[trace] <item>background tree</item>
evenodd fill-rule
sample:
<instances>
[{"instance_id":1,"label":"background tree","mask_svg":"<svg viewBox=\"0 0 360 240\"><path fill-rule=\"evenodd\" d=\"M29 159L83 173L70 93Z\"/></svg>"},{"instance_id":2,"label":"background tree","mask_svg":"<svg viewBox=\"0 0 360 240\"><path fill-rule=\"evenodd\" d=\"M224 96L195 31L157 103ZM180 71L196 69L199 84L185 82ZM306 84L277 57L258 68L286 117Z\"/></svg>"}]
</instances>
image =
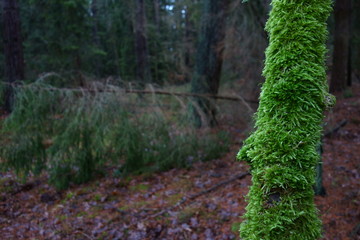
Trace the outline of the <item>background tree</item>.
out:
<instances>
[{"instance_id":1,"label":"background tree","mask_svg":"<svg viewBox=\"0 0 360 240\"><path fill-rule=\"evenodd\" d=\"M331 79L330 86L330 91L332 92L341 91L345 89L347 85L351 82L351 52L350 48L351 24L351 0L336 0L335 4L334 13L335 22L334 39L334 43L333 62Z\"/></svg>"},{"instance_id":2,"label":"background tree","mask_svg":"<svg viewBox=\"0 0 360 240\"><path fill-rule=\"evenodd\" d=\"M269 239L301 239L314 240L319 238L321 234L321 224L314 203L315 168L319 160L319 155L316 151L320 142L321 132L321 124L325 107L332 105L334 100L327 92L327 88L324 58L326 52L325 41L327 37L326 21L331 9L331 0L303 1L285 1L272 1L272 9L266 26L270 39L269 46L266 51L265 67L263 73L266 79L260 97L260 103L256 118L256 130L246 141L238 155L238 159L247 160L251 166L252 184L248 196L246 219L242 224L240 230L241 238L246 240Z\"/></svg>"},{"instance_id":3,"label":"background tree","mask_svg":"<svg viewBox=\"0 0 360 240\"><path fill-rule=\"evenodd\" d=\"M93 70L92 58L97 57L97 53L92 46L92 27L91 20L88 9L90 9L88 1L84 0L79 1L75 0L64 1L58 0L42 0L36 1L30 0L26 0L21 2L21 12L24 20L22 25L24 39L25 53L25 58L27 65L27 75L31 78L35 78L40 74L47 72L53 72L66 73L69 75L77 77L80 72Z\"/></svg>"},{"instance_id":4,"label":"background tree","mask_svg":"<svg viewBox=\"0 0 360 240\"><path fill-rule=\"evenodd\" d=\"M351 44L352 60L352 68L354 71L355 75L358 80L360 80L360 23L359 25L360 19L360 1L353 1L352 10L352 40Z\"/></svg>"},{"instance_id":5,"label":"background tree","mask_svg":"<svg viewBox=\"0 0 360 240\"><path fill-rule=\"evenodd\" d=\"M23 50L21 32L21 25L20 21L19 8L16 0L3 0L3 34L4 44L5 66L5 79L4 108L6 112L11 112L13 104L14 99L13 84L17 81L24 79L24 65Z\"/></svg>"},{"instance_id":6,"label":"background tree","mask_svg":"<svg viewBox=\"0 0 360 240\"><path fill-rule=\"evenodd\" d=\"M145 4L145 0L136 0L134 27L135 37L135 42L136 64L137 62L136 69L136 74L137 80L143 83L151 83L151 75L149 61L148 46L146 34L146 27Z\"/></svg>"},{"instance_id":7,"label":"background tree","mask_svg":"<svg viewBox=\"0 0 360 240\"><path fill-rule=\"evenodd\" d=\"M201 29L199 34L198 47L196 55L195 69L191 83L191 93L210 94L216 95L218 92L220 81L223 58L223 52L225 47L226 13L229 4L229 0L204 0ZM200 111L202 111L209 122L210 126L214 126L216 123L215 113L216 113L214 104L211 100L202 98L194 98L194 101L198 108L192 106L192 113L195 125L200 128L203 124Z\"/></svg>"}]
</instances>

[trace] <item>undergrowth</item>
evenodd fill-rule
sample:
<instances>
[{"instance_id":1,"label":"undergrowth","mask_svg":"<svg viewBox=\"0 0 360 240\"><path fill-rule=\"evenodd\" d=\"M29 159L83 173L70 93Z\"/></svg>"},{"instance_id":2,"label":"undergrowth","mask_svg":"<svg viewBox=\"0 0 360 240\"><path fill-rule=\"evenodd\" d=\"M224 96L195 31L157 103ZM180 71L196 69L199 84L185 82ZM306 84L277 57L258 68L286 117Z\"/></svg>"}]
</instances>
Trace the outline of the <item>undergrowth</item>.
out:
<instances>
[{"instance_id":1,"label":"undergrowth","mask_svg":"<svg viewBox=\"0 0 360 240\"><path fill-rule=\"evenodd\" d=\"M179 123L185 118L178 113L176 117L167 113L160 108L158 103L147 104L149 99L144 96L127 96L120 88L110 85L102 86L101 90L94 88L90 91L75 89L56 88L43 82L38 82L16 88L14 112L3 121L0 131L1 141L0 159L1 169L6 170L12 169L21 177L25 179L30 174L37 175L45 171L49 174L49 181L59 189L67 188L70 183L82 183L90 180L95 176L102 173L107 166L116 166L115 174L123 176L132 173L136 173L163 171L175 167L186 167L199 160L207 160L217 158L228 148L228 137L224 134L198 136L197 132L189 124ZM177 109L170 109L170 112L182 112Z\"/></svg>"}]
</instances>

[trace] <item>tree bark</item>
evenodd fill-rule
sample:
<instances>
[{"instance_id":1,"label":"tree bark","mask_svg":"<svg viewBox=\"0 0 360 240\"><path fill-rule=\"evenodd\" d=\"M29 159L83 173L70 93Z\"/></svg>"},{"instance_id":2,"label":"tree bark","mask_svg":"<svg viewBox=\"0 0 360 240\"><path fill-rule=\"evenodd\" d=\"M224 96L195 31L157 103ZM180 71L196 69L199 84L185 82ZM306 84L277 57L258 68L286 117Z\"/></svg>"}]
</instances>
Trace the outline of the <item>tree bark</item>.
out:
<instances>
[{"instance_id":1,"label":"tree bark","mask_svg":"<svg viewBox=\"0 0 360 240\"><path fill-rule=\"evenodd\" d=\"M351 45L352 53L352 66L355 73L356 78L360 81L360 23L360 1L355 1L353 2L352 11L352 36L353 36Z\"/></svg>"},{"instance_id":2,"label":"tree bark","mask_svg":"<svg viewBox=\"0 0 360 240\"><path fill-rule=\"evenodd\" d=\"M192 78L191 85L191 93L210 94L216 95L218 93L223 59L223 52L225 47L226 11L230 2L229 0L205 0L204 3L201 30L199 36L195 67L195 71ZM216 112L214 102L206 99L194 98L193 101L193 105L191 109L194 123L196 127L209 126L215 126L217 123L215 116ZM206 119L202 119L203 115Z\"/></svg>"},{"instance_id":3,"label":"tree bark","mask_svg":"<svg viewBox=\"0 0 360 240\"><path fill-rule=\"evenodd\" d=\"M5 111L10 112L12 111L14 100L14 88L13 84L17 81L24 80L24 65L23 50L21 34L21 24L20 20L19 7L16 0L3 0L3 32L4 44L5 66L5 80L4 107Z\"/></svg>"},{"instance_id":4,"label":"tree bark","mask_svg":"<svg viewBox=\"0 0 360 240\"><path fill-rule=\"evenodd\" d=\"M136 74L137 80L143 84L151 83L151 74L148 56L148 50L145 24L146 26L146 20L145 11L144 0L136 0L136 5L135 24L134 28L135 32L135 43L136 65Z\"/></svg>"},{"instance_id":5,"label":"tree bark","mask_svg":"<svg viewBox=\"0 0 360 240\"><path fill-rule=\"evenodd\" d=\"M349 83L349 76L351 73L350 46L350 41L351 5L351 0L337 0L335 4L334 13L335 20L334 41L333 65L332 70L330 86L330 92L340 92L344 90Z\"/></svg>"}]
</instances>

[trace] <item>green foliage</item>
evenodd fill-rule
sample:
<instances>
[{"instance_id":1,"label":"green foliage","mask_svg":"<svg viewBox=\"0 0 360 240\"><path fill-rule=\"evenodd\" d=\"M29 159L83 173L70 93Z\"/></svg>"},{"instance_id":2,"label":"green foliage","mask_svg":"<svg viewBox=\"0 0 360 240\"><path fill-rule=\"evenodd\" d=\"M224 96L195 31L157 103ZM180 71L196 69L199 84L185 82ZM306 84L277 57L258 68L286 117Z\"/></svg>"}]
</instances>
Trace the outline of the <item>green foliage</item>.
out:
<instances>
[{"instance_id":1,"label":"green foliage","mask_svg":"<svg viewBox=\"0 0 360 240\"><path fill-rule=\"evenodd\" d=\"M115 75L125 80L133 81L135 77L136 62L134 44L135 37L133 24L135 11L134 1L95 1L95 12L93 12L93 1L79 0L25 0L20 3L20 10L25 61L27 66L27 78L34 78L45 72L77 73L84 72L102 77ZM149 44L149 56L154 82L161 84L167 81L175 81L170 73L177 72L183 68L184 39L185 19L182 12L188 9L193 13L199 8L197 3L187 0L173 2L159 1L158 22L155 16L154 2L146 1L146 32ZM187 41L186 48L194 47L193 42ZM174 6L174 11L167 10L168 6ZM0 52L0 61L5 56ZM190 29L192 33L196 35L194 29Z\"/></svg>"},{"instance_id":2,"label":"green foliage","mask_svg":"<svg viewBox=\"0 0 360 240\"><path fill-rule=\"evenodd\" d=\"M313 187L315 180L315 167L319 160L319 155L316 151L320 141L323 110L333 104L333 97L328 94L324 62L324 56L326 52L325 41L327 36L326 21L331 9L331 0L305 1L273 0L271 13L266 28L270 37L270 44L266 51L265 67L263 73L266 79L260 97L260 103L256 118L256 129L245 142L237 157L242 160L248 161L251 166L253 184L250 189L247 199L249 203L246 209L245 219L240 228L241 239L251 240L266 239L311 240L318 239L321 234L321 223L318 217L313 201L314 194Z\"/></svg>"},{"instance_id":3,"label":"green foliage","mask_svg":"<svg viewBox=\"0 0 360 240\"><path fill-rule=\"evenodd\" d=\"M104 86L105 91L83 91L79 89L60 89L40 82L16 88L16 104L13 112L3 123L0 133L2 147L0 151L1 167L14 169L18 175L25 177L31 173L38 174L45 170L49 173L50 182L60 189L66 188L71 183L82 183L88 181L102 172L105 166L114 165L118 166L118 174L138 173L160 171L175 167L185 167L197 160L206 160L217 158L221 152L227 150L228 143L226 135L208 136L206 142L197 136L195 132L185 125L181 128L174 122L170 123L160 110L156 111L150 107L137 104L135 100L125 96L121 89L114 86ZM144 96L140 101L146 101Z\"/></svg>"},{"instance_id":4,"label":"green foliage","mask_svg":"<svg viewBox=\"0 0 360 240\"><path fill-rule=\"evenodd\" d=\"M20 3L21 10L20 13L22 20L22 34L24 37L24 54L27 65L29 77L35 77L42 72L57 71L90 70L91 66L90 58L97 56L92 53L91 30L91 19L87 10L88 1L84 0L70 0L66 1L60 0L25 0Z\"/></svg>"}]
</instances>

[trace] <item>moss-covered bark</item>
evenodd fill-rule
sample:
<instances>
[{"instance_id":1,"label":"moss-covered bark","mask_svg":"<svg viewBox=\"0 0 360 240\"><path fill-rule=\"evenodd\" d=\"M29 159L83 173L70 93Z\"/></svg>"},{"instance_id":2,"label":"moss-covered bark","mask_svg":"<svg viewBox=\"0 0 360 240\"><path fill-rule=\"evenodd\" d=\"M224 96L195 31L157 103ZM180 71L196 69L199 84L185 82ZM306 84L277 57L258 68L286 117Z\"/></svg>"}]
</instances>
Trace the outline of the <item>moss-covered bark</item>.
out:
<instances>
[{"instance_id":1,"label":"moss-covered bark","mask_svg":"<svg viewBox=\"0 0 360 240\"><path fill-rule=\"evenodd\" d=\"M318 239L321 234L321 224L313 201L314 193L313 187L315 180L315 167L319 160L319 155L316 150L320 141L322 126L323 112L326 107L334 103L333 97L329 95L326 79L324 58L326 51L325 41L327 36L326 21L331 9L331 0L273 0L271 13L266 26L270 39L269 46L266 51L266 60L263 74L266 78L260 97L260 103L256 118L256 129L245 142L237 157L250 163L253 183L248 194L248 205L246 209L245 220L242 224L240 230L241 238L245 240L254 239L279 240L283 239L292 240L309 240Z\"/></svg>"}]
</instances>

